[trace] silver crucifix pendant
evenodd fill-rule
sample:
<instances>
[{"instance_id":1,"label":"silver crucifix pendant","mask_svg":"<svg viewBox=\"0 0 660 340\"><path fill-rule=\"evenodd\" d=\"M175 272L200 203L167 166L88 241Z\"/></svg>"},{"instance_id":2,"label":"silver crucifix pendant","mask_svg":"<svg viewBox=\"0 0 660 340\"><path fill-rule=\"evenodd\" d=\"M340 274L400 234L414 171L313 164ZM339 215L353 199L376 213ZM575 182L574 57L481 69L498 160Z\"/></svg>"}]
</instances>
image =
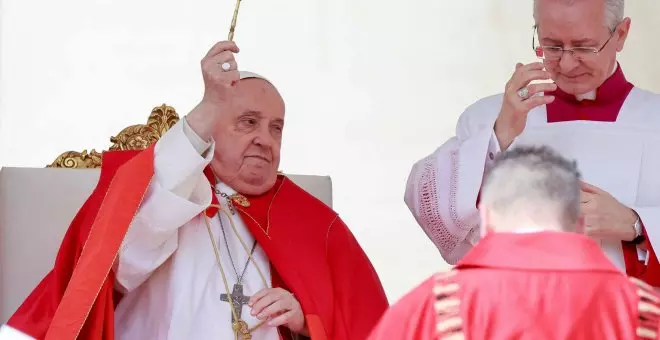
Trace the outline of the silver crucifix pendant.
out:
<instances>
[{"instance_id":1,"label":"silver crucifix pendant","mask_svg":"<svg viewBox=\"0 0 660 340\"><path fill-rule=\"evenodd\" d=\"M247 305L251 297L243 295L243 284L238 283L233 286L232 293L230 294L232 303L237 315L240 319L242 315L242 309L244 305ZM225 302L229 302L227 294L221 294L220 299ZM234 314L232 312L232 322L235 322Z\"/></svg>"}]
</instances>

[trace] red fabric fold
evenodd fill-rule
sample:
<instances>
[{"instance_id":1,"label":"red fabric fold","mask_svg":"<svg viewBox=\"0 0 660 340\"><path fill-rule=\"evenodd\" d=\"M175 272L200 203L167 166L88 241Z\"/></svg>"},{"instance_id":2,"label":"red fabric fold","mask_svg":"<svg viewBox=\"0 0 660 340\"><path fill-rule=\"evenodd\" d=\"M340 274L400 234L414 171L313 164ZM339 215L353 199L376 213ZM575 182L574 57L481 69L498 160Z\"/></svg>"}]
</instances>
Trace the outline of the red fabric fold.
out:
<instances>
[{"instance_id":1,"label":"red fabric fold","mask_svg":"<svg viewBox=\"0 0 660 340\"><path fill-rule=\"evenodd\" d=\"M153 147L140 152L126 151L104 153L100 179L97 186L71 223L59 250L53 270L49 272L8 321L8 325L38 339L68 339L109 340L114 338L114 318L115 294L113 289L114 281L114 274L111 269L118 250L130 222L142 199L153 173Z\"/></svg>"}]
</instances>

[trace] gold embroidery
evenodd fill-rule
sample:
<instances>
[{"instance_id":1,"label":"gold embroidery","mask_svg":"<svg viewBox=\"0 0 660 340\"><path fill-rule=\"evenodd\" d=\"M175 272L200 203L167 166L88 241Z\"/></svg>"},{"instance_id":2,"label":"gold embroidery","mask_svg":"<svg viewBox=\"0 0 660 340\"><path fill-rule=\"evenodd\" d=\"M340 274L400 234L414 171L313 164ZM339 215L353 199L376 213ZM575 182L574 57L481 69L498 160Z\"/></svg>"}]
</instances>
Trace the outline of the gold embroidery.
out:
<instances>
[{"instance_id":1,"label":"gold embroidery","mask_svg":"<svg viewBox=\"0 0 660 340\"><path fill-rule=\"evenodd\" d=\"M436 327L437 331L440 333L442 333L457 329L462 327L462 319L458 316L457 316L445 320L438 323Z\"/></svg>"},{"instance_id":2,"label":"gold embroidery","mask_svg":"<svg viewBox=\"0 0 660 340\"><path fill-rule=\"evenodd\" d=\"M433 288L433 293L435 297L434 307L437 317L436 331L440 339L463 340L464 336L462 327L463 323L460 314L460 306L461 302L458 293L460 289L460 285L452 280L458 271L452 269L450 271L438 274L435 277L436 282Z\"/></svg>"},{"instance_id":3,"label":"gold embroidery","mask_svg":"<svg viewBox=\"0 0 660 340\"><path fill-rule=\"evenodd\" d=\"M329 238L330 230L331 232L333 226L339 217L338 215L334 215L334 217L330 223L328 227L326 232L325 247L325 253L327 257L328 251Z\"/></svg>"},{"instance_id":4,"label":"gold embroidery","mask_svg":"<svg viewBox=\"0 0 660 340\"><path fill-rule=\"evenodd\" d=\"M657 332L654 331L648 328L644 328L640 327L636 329L636 335L641 338L653 339L657 339Z\"/></svg>"},{"instance_id":5,"label":"gold embroidery","mask_svg":"<svg viewBox=\"0 0 660 340\"><path fill-rule=\"evenodd\" d=\"M465 338L463 333L457 333L441 338L444 340L464 340Z\"/></svg>"},{"instance_id":6,"label":"gold embroidery","mask_svg":"<svg viewBox=\"0 0 660 340\"><path fill-rule=\"evenodd\" d=\"M146 124L141 124L129 126L120 131L115 137L110 137L110 142L113 143L109 148L110 151L121 150L143 150L159 140L168 130L178 122L180 118L174 108L164 104L153 108L149 116ZM83 150L82 152L72 151L67 151L62 153L47 167L62 168L100 168L102 161L102 153L92 149L91 151Z\"/></svg>"},{"instance_id":7,"label":"gold embroidery","mask_svg":"<svg viewBox=\"0 0 660 340\"><path fill-rule=\"evenodd\" d=\"M660 315L660 298L651 286L644 282L638 279L630 277L630 281L635 285L637 294L639 298L636 334L637 338L642 339L657 339L658 335L657 329L658 325L658 318Z\"/></svg>"},{"instance_id":8,"label":"gold embroidery","mask_svg":"<svg viewBox=\"0 0 660 340\"><path fill-rule=\"evenodd\" d=\"M633 277L629 277L629 280L639 287L648 290L653 291L653 287L645 282L639 279Z\"/></svg>"},{"instance_id":9,"label":"gold embroidery","mask_svg":"<svg viewBox=\"0 0 660 340\"><path fill-rule=\"evenodd\" d=\"M640 301L638 305L639 312L642 313L650 313L655 314L660 316L660 309L658 306L651 303Z\"/></svg>"},{"instance_id":10,"label":"gold embroidery","mask_svg":"<svg viewBox=\"0 0 660 340\"><path fill-rule=\"evenodd\" d=\"M435 302L434 305L436 312L441 313L454 313L458 312L458 309L460 305L460 300L455 298L449 298L445 299L440 299Z\"/></svg>"},{"instance_id":11,"label":"gold embroidery","mask_svg":"<svg viewBox=\"0 0 660 340\"><path fill-rule=\"evenodd\" d=\"M646 299L651 300L651 301L656 303L660 302L660 299L656 296L655 296L651 293L642 289L638 289L637 292L640 297Z\"/></svg>"},{"instance_id":12,"label":"gold embroidery","mask_svg":"<svg viewBox=\"0 0 660 340\"><path fill-rule=\"evenodd\" d=\"M233 194L232 196L231 194L231 199L236 203L243 207L249 207L250 205L250 203L248 199L244 196L240 194Z\"/></svg>"},{"instance_id":13,"label":"gold embroidery","mask_svg":"<svg viewBox=\"0 0 660 340\"><path fill-rule=\"evenodd\" d=\"M450 283L452 284L444 285L436 285L433 290L434 294L436 295L447 294L451 294L455 293L459 290L460 286L456 283Z\"/></svg>"}]
</instances>

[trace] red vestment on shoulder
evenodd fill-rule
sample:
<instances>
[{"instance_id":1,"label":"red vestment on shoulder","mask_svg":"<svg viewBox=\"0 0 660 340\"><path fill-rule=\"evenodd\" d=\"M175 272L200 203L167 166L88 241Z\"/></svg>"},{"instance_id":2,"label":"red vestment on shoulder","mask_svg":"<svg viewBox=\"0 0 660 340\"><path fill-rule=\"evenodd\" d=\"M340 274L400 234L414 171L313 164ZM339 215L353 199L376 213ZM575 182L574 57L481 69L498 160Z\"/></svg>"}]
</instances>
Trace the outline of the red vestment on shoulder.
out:
<instances>
[{"instance_id":1,"label":"red vestment on shoulder","mask_svg":"<svg viewBox=\"0 0 660 340\"><path fill-rule=\"evenodd\" d=\"M640 334L651 335L651 339L657 338L660 313L660 298L650 286L636 279L629 279L611 263L596 242L583 235L555 232L522 234L502 233L488 235L466 254L453 270L428 279L390 308L370 336L369 340L413 340L453 338L464 339L549 339L638 339Z\"/></svg>"},{"instance_id":2,"label":"red vestment on shoulder","mask_svg":"<svg viewBox=\"0 0 660 340\"><path fill-rule=\"evenodd\" d=\"M312 340L336 339L341 340L364 339L389 305L379 279L367 256L349 230L334 211L283 176L279 176L277 183L271 190L261 196L246 196L250 206L235 205L246 225L267 254L272 266L272 283L274 287L282 287L292 292L301 303ZM45 277L8 321L8 325L37 339L69 339L114 340L114 308L121 297L114 289L115 278L112 269L119 248L130 223L140 205L154 173L154 146L143 151L116 151L104 153L100 179L97 186L71 223L60 248L53 270ZM280 328L281 339L293 338L288 330ZM217 213L211 208L206 211L209 216ZM207 176L214 186L213 176Z\"/></svg>"}]
</instances>

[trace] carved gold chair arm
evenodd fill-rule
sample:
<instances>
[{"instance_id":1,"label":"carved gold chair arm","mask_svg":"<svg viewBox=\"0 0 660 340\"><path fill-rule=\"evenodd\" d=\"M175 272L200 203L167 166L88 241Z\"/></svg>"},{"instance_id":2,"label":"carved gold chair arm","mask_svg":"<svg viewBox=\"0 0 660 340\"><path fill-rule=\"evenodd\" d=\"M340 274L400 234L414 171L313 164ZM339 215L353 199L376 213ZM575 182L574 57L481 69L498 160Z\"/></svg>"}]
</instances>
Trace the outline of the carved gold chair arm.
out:
<instances>
[{"instance_id":1,"label":"carved gold chair arm","mask_svg":"<svg viewBox=\"0 0 660 340\"><path fill-rule=\"evenodd\" d=\"M145 149L154 143L172 127L178 122L180 118L174 108L164 104L153 109L146 124L133 125L125 128L115 136L110 138L111 145L109 151L124 150L141 150ZM101 168L102 154L92 149L89 153L86 149L81 152L73 151L68 151L61 154L47 167L62 168Z\"/></svg>"}]
</instances>

